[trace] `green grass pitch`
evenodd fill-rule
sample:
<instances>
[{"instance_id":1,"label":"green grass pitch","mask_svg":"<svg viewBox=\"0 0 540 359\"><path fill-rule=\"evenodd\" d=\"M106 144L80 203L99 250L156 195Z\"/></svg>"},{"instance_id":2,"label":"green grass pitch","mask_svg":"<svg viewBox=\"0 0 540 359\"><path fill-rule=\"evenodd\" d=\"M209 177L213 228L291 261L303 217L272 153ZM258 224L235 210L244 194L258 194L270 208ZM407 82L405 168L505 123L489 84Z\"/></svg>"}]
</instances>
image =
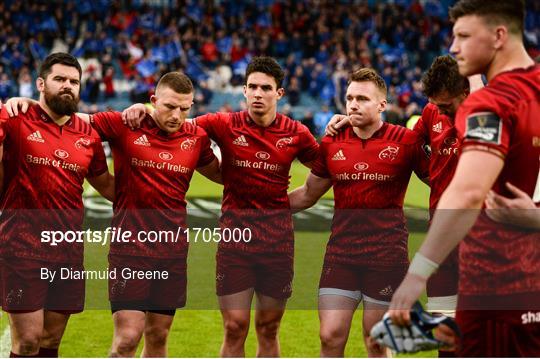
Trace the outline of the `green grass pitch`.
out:
<instances>
[{"instance_id":1,"label":"green grass pitch","mask_svg":"<svg viewBox=\"0 0 540 359\"><path fill-rule=\"evenodd\" d=\"M176 357L217 357L223 334L220 314L217 308L214 285L215 255L215 245L200 243L190 247L188 270L188 307L196 309L178 310L169 338L169 355ZM295 247L295 277L293 285L293 296L283 319L280 334L282 357L319 357L318 318L316 308L317 286L325 248L330 232L297 232ZM112 336L112 319L109 309L88 309L81 314L71 316L60 350L61 357L102 357L107 356ZM208 197L220 197L222 192L221 186L212 183L195 173L187 198ZM355 316L346 352L347 357L366 357L366 353L361 335L361 310ZM427 207L429 189L413 175L405 201L408 207ZM87 308L106 308L106 283L93 281L87 284ZM86 248L86 268L105 268L107 248L93 245ZM291 170L291 190L303 184L309 170L295 161ZM256 349L256 337L252 325L246 344L246 355L254 357ZM424 237L424 233L412 233L409 242L409 251L411 255L416 251ZM7 319L4 314L0 319L0 334L7 327ZM435 357L437 352L422 352L420 356ZM333 194L330 190L324 197L332 198ZM4 352L6 348L0 348Z\"/></svg>"}]
</instances>

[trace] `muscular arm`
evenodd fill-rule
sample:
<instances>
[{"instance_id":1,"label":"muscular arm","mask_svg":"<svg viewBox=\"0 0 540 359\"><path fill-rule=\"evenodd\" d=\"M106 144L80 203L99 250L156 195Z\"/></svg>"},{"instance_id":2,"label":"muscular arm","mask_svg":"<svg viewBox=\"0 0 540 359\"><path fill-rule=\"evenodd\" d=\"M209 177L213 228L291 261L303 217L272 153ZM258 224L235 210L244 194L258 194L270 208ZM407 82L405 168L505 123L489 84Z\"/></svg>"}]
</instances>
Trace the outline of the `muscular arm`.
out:
<instances>
[{"instance_id":1,"label":"muscular arm","mask_svg":"<svg viewBox=\"0 0 540 359\"><path fill-rule=\"evenodd\" d=\"M294 190L289 193L289 200L291 209L296 212L310 207L314 205L322 195L328 191L332 185L331 180L326 178L319 177L311 173L308 176L304 185Z\"/></svg>"},{"instance_id":2,"label":"muscular arm","mask_svg":"<svg viewBox=\"0 0 540 359\"><path fill-rule=\"evenodd\" d=\"M223 184L220 166L220 164L216 157L211 163L205 166L197 168L197 171L204 176L210 180L219 184Z\"/></svg>"},{"instance_id":3,"label":"muscular arm","mask_svg":"<svg viewBox=\"0 0 540 359\"><path fill-rule=\"evenodd\" d=\"M88 178L87 179L91 186L95 188L102 196L112 202L114 201L115 186L114 185L114 177L107 171L102 174L96 177Z\"/></svg>"}]
</instances>

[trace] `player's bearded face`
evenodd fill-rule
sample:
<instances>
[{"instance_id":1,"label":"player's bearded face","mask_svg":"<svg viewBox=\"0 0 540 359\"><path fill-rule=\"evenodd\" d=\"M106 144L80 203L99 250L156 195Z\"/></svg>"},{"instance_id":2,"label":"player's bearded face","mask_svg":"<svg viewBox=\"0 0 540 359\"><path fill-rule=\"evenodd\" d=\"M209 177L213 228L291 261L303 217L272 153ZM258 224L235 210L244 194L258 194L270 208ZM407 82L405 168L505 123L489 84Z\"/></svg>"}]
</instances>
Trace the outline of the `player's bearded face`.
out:
<instances>
[{"instance_id":1,"label":"player's bearded face","mask_svg":"<svg viewBox=\"0 0 540 359\"><path fill-rule=\"evenodd\" d=\"M274 78L264 73L254 72L249 75L244 88L244 95L246 99L249 113L255 115L262 116L276 110L277 106L277 101L283 96L284 92L283 88L278 88Z\"/></svg>"},{"instance_id":2,"label":"player's bearded face","mask_svg":"<svg viewBox=\"0 0 540 359\"><path fill-rule=\"evenodd\" d=\"M155 108L152 117L159 128L168 133L174 133L178 131L188 116L193 102L193 93L185 94L178 93L168 87L158 88L155 96L152 96L151 101Z\"/></svg>"},{"instance_id":3,"label":"player's bearded face","mask_svg":"<svg viewBox=\"0 0 540 359\"><path fill-rule=\"evenodd\" d=\"M80 99L77 88L77 94L75 94L73 89L66 88L56 91L52 90L45 82L44 93L45 101L47 105L56 114L64 116L68 116L78 111L78 103Z\"/></svg>"},{"instance_id":4,"label":"player's bearded face","mask_svg":"<svg viewBox=\"0 0 540 359\"><path fill-rule=\"evenodd\" d=\"M384 110L386 105L386 101L380 91L373 82L367 81L358 82L357 80L350 83L347 89L346 98L347 115L349 116L351 126L356 127L362 127L369 126L381 120L381 114Z\"/></svg>"},{"instance_id":5,"label":"player's bearded face","mask_svg":"<svg viewBox=\"0 0 540 359\"><path fill-rule=\"evenodd\" d=\"M454 38L450 50L457 60L459 71L462 76L470 76L475 74L486 73L496 53L495 44L495 28L487 24L483 18L473 15L459 17L455 23L453 29Z\"/></svg>"}]
</instances>

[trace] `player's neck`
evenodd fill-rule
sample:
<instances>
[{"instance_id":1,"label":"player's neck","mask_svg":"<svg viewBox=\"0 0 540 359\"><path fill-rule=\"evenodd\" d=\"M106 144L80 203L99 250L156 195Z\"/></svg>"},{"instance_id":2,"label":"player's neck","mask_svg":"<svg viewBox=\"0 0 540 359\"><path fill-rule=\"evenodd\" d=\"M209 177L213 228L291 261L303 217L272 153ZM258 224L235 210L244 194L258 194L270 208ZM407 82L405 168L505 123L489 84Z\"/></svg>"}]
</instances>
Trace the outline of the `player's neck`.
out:
<instances>
[{"instance_id":1,"label":"player's neck","mask_svg":"<svg viewBox=\"0 0 540 359\"><path fill-rule=\"evenodd\" d=\"M527 68L535 64L534 60L527 53L521 41L511 41L504 49L499 52L492 62L486 74L487 80L489 81L499 74L503 72L509 71L522 68Z\"/></svg>"},{"instance_id":2,"label":"player's neck","mask_svg":"<svg viewBox=\"0 0 540 359\"><path fill-rule=\"evenodd\" d=\"M40 99L39 105L45 112L58 126L62 126L67 122L68 122L71 116L65 115L59 115L52 111L45 101Z\"/></svg>"},{"instance_id":3,"label":"player's neck","mask_svg":"<svg viewBox=\"0 0 540 359\"><path fill-rule=\"evenodd\" d=\"M263 127L267 127L271 125L275 119L277 114L278 113L274 110L275 111L270 111L267 113L263 115L259 115L252 113L252 111L248 109L248 113L251 119L259 126Z\"/></svg>"},{"instance_id":4,"label":"player's neck","mask_svg":"<svg viewBox=\"0 0 540 359\"><path fill-rule=\"evenodd\" d=\"M354 132L359 138L364 139L368 139L372 137L374 133L378 131L383 125L383 121L379 119L379 120L371 124L361 127L357 127L353 126L352 128Z\"/></svg>"}]
</instances>

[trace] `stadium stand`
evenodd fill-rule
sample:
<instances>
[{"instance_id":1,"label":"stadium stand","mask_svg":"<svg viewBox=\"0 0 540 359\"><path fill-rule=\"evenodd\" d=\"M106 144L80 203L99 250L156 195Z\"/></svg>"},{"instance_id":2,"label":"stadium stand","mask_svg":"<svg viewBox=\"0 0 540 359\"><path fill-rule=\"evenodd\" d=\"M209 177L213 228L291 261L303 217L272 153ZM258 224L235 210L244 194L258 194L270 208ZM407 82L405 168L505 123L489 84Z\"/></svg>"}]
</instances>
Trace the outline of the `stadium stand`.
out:
<instances>
[{"instance_id":1,"label":"stadium stand","mask_svg":"<svg viewBox=\"0 0 540 359\"><path fill-rule=\"evenodd\" d=\"M282 109L299 121L318 111L326 104L332 112L344 113L343 95L348 71L364 66L376 68L389 85L389 107L385 117L388 122L403 124L413 115L418 115L428 100L422 95L419 79L435 57L447 52L451 29L447 14L451 0L341 1L288 0L200 1L190 0L74 1L4 0L0 5L0 99L31 93L38 63L51 51L68 51L80 59L84 67L83 111L91 112L107 108L120 109L133 102L147 98L157 80L163 73L173 70L183 70L194 80L197 89L196 104L193 115L214 111L238 110L244 105L241 93L242 75L251 56L264 55L275 56L286 69L285 87L290 94L281 103ZM529 0L525 35L533 58L539 55L540 23L540 4Z\"/></svg>"}]
</instances>

